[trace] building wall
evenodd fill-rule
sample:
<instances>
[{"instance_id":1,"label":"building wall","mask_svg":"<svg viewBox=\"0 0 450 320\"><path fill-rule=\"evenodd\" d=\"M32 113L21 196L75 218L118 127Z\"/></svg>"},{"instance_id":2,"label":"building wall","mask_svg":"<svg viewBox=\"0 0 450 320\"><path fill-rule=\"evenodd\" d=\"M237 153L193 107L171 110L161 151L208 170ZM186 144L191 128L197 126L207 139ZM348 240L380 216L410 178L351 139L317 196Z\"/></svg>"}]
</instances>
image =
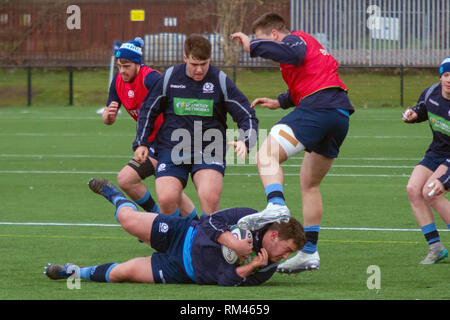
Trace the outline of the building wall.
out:
<instances>
[{"instance_id":1,"label":"building wall","mask_svg":"<svg viewBox=\"0 0 450 320\"><path fill-rule=\"evenodd\" d=\"M138 36L144 39L146 35L164 33L178 33L186 35L193 33L214 33L218 17L213 14L208 14L208 10L214 11L216 1L166 0L128 0L111 1L107 0L81 0L75 1L57 0L2 0L0 4L0 65L108 65L114 41L126 41ZM289 1L271 1L267 4L261 5L256 1L249 1L249 15L244 31L249 32L251 21L258 16L266 11L275 11L285 16L289 21ZM67 19L72 15L67 13L67 8L74 3L80 7L81 21L80 29L69 30L66 25ZM145 22L130 22L130 13L132 9L145 9ZM164 18L176 18L176 25L164 25Z\"/></svg>"}]
</instances>

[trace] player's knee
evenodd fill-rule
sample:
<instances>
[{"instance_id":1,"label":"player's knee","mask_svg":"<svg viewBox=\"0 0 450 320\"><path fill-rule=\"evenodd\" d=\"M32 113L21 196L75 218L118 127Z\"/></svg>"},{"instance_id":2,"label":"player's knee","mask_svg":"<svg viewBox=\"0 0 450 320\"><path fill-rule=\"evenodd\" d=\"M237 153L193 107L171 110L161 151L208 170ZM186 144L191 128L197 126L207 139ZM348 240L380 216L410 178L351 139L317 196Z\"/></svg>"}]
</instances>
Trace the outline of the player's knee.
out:
<instances>
[{"instance_id":1,"label":"player's knee","mask_svg":"<svg viewBox=\"0 0 450 320\"><path fill-rule=\"evenodd\" d=\"M202 201L208 204L208 206L213 207L217 206L220 200L221 190L214 190L214 188L212 189L207 189L209 190L202 189L204 190L199 190L198 193L199 199L200 199L204 200Z\"/></svg>"},{"instance_id":2,"label":"player's knee","mask_svg":"<svg viewBox=\"0 0 450 320\"><path fill-rule=\"evenodd\" d=\"M127 166L121 170L117 175L117 183L122 190L126 191L133 187L137 183L141 182L141 178L139 176L134 170Z\"/></svg>"},{"instance_id":3,"label":"player's knee","mask_svg":"<svg viewBox=\"0 0 450 320\"><path fill-rule=\"evenodd\" d=\"M408 183L406 187L406 189L408 196L411 201L415 201L419 199L423 199L422 192L422 188L414 184L410 183Z\"/></svg>"},{"instance_id":4,"label":"player's knee","mask_svg":"<svg viewBox=\"0 0 450 320\"><path fill-rule=\"evenodd\" d=\"M123 264L119 264L110 270L108 277L109 279L112 283L129 281L130 273L129 267L127 265Z\"/></svg>"},{"instance_id":5,"label":"player's knee","mask_svg":"<svg viewBox=\"0 0 450 320\"><path fill-rule=\"evenodd\" d=\"M165 192L161 193L158 193L158 203L161 210L161 212L168 213L175 210L178 205L180 201L180 196L175 194L171 192Z\"/></svg>"},{"instance_id":6,"label":"player's knee","mask_svg":"<svg viewBox=\"0 0 450 320\"><path fill-rule=\"evenodd\" d=\"M129 207L121 207L117 213L117 218L119 222L124 229L128 231L133 229L134 227L140 223L137 221L137 217L136 212L133 208Z\"/></svg>"}]
</instances>

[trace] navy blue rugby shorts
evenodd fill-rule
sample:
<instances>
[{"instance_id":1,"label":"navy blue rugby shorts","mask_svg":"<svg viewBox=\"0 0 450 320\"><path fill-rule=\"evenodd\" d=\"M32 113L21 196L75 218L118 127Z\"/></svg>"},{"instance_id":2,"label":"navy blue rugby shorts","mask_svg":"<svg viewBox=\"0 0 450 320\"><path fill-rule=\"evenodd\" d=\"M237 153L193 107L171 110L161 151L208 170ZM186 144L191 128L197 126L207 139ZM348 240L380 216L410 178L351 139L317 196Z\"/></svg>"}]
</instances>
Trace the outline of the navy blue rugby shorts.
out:
<instances>
[{"instance_id":1,"label":"navy blue rugby shorts","mask_svg":"<svg viewBox=\"0 0 450 320\"><path fill-rule=\"evenodd\" d=\"M184 163L176 164L172 161L171 151L161 151L158 156L158 165L156 169L155 178L166 176L170 176L175 177L181 182L184 188L187 184L187 182L190 174L192 178L196 172L203 169L212 169L219 172L223 175L225 174L226 165L225 161L221 162L210 161L206 161L201 155L198 157L193 156L188 159Z\"/></svg>"},{"instance_id":2,"label":"navy blue rugby shorts","mask_svg":"<svg viewBox=\"0 0 450 320\"><path fill-rule=\"evenodd\" d=\"M183 246L186 233L191 224L192 218L188 216L184 217L176 217L163 214L159 214L155 219L152 228L150 241L151 245L157 252L152 255L151 260L151 266L155 283L194 283L186 273L183 261Z\"/></svg>"},{"instance_id":3,"label":"navy blue rugby shorts","mask_svg":"<svg viewBox=\"0 0 450 320\"><path fill-rule=\"evenodd\" d=\"M329 158L337 158L341 146L348 132L349 126L349 117L337 109L321 109L300 107L296 107L293 111L281 119L278 123L288 125L294 132L296 138L305 146L305 150L309 152L315 152Z\"/></svg>"},{"instance_id":4,"label":"navy blue rugby shorts","mask_svg":"<svg viewBox=\"0 0 450 320\"><path fill-rule=\"evenodd\" d=\"M425 155L421 161L418 164L424 166L432 171L435 171L441 164L445 164L448 166L446 163L447 158L439 158L431 157L427 155Z\"/></svg>"}]
</instances>

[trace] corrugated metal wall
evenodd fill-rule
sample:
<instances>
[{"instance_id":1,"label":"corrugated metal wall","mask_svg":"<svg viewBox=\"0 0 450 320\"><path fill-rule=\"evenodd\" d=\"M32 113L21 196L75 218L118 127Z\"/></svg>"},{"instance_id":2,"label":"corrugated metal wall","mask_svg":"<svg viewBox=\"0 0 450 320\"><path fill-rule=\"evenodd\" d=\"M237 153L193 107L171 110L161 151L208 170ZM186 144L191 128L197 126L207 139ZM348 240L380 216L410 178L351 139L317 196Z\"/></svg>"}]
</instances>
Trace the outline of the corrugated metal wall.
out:
<instances>
[{"instance_id":1,"label":"corrugated metal wall","mask_svg":"<svg viewBox=\"0 0 450 320\"><path fill-rule=\"evenodd\" d=\"M291 0L291 28L303 30L317 37L321 42L341 64L353 65L393 65L416 66L436 66L446 57L450 55L450 0L302 0Z\"/></svg>"}]
</instances>

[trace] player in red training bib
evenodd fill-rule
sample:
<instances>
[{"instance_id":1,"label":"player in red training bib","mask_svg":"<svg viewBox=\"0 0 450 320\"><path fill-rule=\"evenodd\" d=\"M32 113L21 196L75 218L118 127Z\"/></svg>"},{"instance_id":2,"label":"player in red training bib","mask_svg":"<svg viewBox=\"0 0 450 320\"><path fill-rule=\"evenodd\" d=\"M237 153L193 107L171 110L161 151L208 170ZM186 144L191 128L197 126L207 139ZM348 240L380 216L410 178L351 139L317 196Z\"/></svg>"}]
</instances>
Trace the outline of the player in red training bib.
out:
<instances>
[{"instance_id":1,"label":"player in red training bib","mask_svg":"<svg viewBox=\"0 0 450 320\"><path fill-rule=\"evenodd\" d=\"M140 112L142 103L157 81L161 76L159 72L141 63L142 57L142 47L144 43L141 38L137 37L135 39L122 44L116 53L117 63L119 71L112 80L107 103L102 115L103 122L108 125L112 125L116 120L121 104L136 122ZM133 159L120 171L117 178L119 187L124 191L137 203L146 211L153 212L160 212L159 208L152 196L149 190L142 181L148 177L154 174L158 161L154 146L155 137L163 121L162 115L155 120L154 129L148 139L151 144L149 147L149 155L147 160L142 164ZM196 210L191 200L184 193L183 195L176 214L187 215L196 215Z\"/></svg>"},{"instance_id":2,"label":"player in red training bib","mask_svg":"<svg viewBox=\"0 0 450 320\"><path fill-rule=\"evenodd\" d=\"M301 165L300 178L302 198L302 210L307 241L305 246L298 254L279 265L277 272L293 273L309 270L319 269L320 263L317 245L323 208L320 187L321 182L331 167L348 132L350 115L355 111L347 96L347 88L338 75L338 64L334 57L328 53L316 39L302 31L289 31L283 18L276 13L269 13L262 16L255 21L252 28L257 39L251 41L249 37L241 32L232 34L231 38L237 39L244 49L249 52L251 57L260 57L280 63L281 74L288 87L288 91L279 95L277 99L257 98L252 103L252 108L258 104L269 109L292 108L291 112L280 120L271 130L258 152L257 159L258 172L266 194L268 202L266 209L259 213L247 216L239 223L243 227L254 228L263 223L287 220L290 212L284 201L283 186L284 175L280 164L301 151L306 151Z\"/></svg>"}]
</instances>

